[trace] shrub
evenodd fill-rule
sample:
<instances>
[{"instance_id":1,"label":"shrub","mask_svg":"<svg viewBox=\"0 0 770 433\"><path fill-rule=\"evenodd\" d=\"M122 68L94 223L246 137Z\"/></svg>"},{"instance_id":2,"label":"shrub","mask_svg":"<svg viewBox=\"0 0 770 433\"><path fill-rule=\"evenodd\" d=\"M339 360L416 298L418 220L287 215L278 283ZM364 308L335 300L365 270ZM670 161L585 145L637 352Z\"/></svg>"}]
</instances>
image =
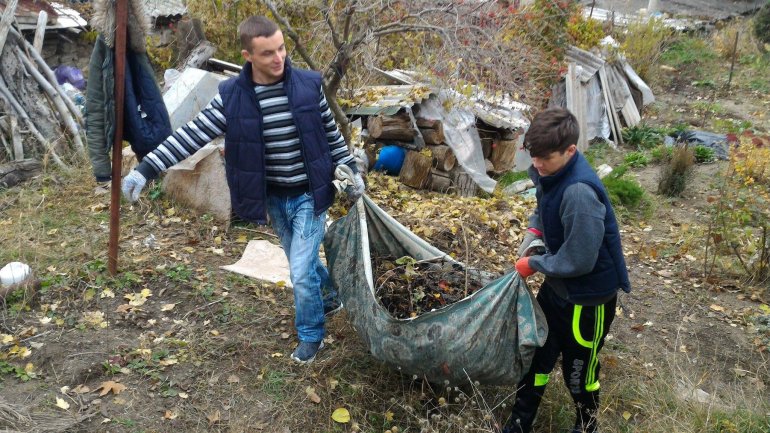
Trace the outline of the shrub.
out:
<instances>
[{"instance_id":1,"label":"shrub","mask_svg":"<svg viewBox=\"0 0 770 433\"><path fill-rule=\"evenodd\" d=\"M637 181L626 178L618 178L609 176L602 179L613 206L622 206L628 209L632 209L637 208L640 204L644 195L644 190Z\"/></svg>"},{"instance_id":2,"label":"shrub","mask_svg":"<svg viewBox=\"0 0 770 433\"><path fill-rule=\"evenodd\" d=\"M716 157L714 149L701 145L697 145L694 149L694 158L697 163L707 163L715 161Z\"/></svg>"},{"instance_id":3,"label":"shrub","mask_svg":"<svg viewBox=\"0 0 770 433\"><path fill-rule=\"evenodd\" d=\"M755 16L753 24L753 35L763 44L770 44L770 2L767 2Z\"/></svg>"},{"instance_id":4,"label":"shrub","mask_svg":"<svg viewBox=\"0 0 770 433\"><path fill-rule=\"evenodd\" d=\"M662 140L662 136L659 130L653 127L643 124L623 129L622 134L623 140L627 145L636 147L639 150L646 149L650 149L660 144Z\"/></svg>"},{"instance_id":5,"label":"shrub","mask_svg":"<svg viewBox=\"0 0 770 433\"><path fill-rule=\"evenodd\" d=\"M586 50L599 45L600 41L606 36L602 28L602 24L597 20L586 18L582 13L576 13L571 16L567 25L567 32L571 40L572 44Z\"/></svg>"},{"instance_id":6,"label":"shrub","mask_svg":"<svg viewBox=\"0 0 770 433\"><path fill-rule=\"evenodd\" d=\"M673 147L668 146L663 144L657 146L651 150L651 161L658 163L663 162L667 162L671 157L673 153Z\"/></svg>"},{"instance_id":7,"label":"shrub","mask_svg":"<svg viewBox=\"0 0 770 433\"><path fill-rule=\"evenodd\" d=\"M643 189L639 183L633 179L629 179L625 177L628 167L627 165L621 164L602 180L614 207L622 207L629 210L637 209L641 203L645 194Z\"/></svg>"},{"instance_id":8,"label":"shrub","mask_svg":"<svg viewBox=\"0 0 770 433\"><path fill-rule=\"evenodd\" d=\"M624 161L629 167L638 168L646 166L649 164L650 160L648 156L642 152L630 152L625 156Z\"/></svg>"},{"instance_id":9,"label":"shrub","mask_svg":"<svg viewBox=\"0 0 770 433\"><path fill-rule=\"evenodd\" d=\"M688 182L694 162L694 153L689 146L680 146L673 151L672 156L668 163L662 166L661 174L657 193L663 195L673 197L680 196L684 191Z\"/></svg>"},{"instance_id":10,"label":"shrub","mask_svg":"<svg viewBox=\"0 0 770 433\"><path fill-rule=\"evenodd\" d=\"M664 47L673 34L672 30L665 26L661 20L655 19L651 19L643 22L641 21L632 22L628 25L621 48L629 62L640 76L648 82L653 78L653 69L657 64L663 52Z\"/></svg>"},{"instance_id":11,"label":"shrub","mask_svg":"<svg viewBox=\"0 0 770 433\"><path fill-rule=\"evenodd\" d=\"M730 147L729 164L727 171L722 177L722 185L718 193L710 198L712 218L710 225L711 229L708 237L706 261L709 274L717 263L727 271L740 271L754 283L766 283L770 278L770 148L760 143L755 143L750 136L740 137L740 144ZM711 244L711 258L709 263L709 244Z\"/></svg>"}]
</instances>

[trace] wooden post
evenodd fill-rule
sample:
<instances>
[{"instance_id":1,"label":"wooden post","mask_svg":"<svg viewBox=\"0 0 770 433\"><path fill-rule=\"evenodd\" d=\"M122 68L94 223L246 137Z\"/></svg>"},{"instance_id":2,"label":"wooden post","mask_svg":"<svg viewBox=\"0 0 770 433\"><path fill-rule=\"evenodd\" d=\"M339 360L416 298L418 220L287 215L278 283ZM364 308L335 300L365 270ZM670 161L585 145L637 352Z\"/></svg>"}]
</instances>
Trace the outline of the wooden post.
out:
<instances>
[{"instance_id":1,"label":"wooden post","mask_svg":"<svg viewBox=\"0 0 770 433\"><path fill-rule=\"evenodd\" d=\"M732 56L731 66L727 86L728 93L730 89L733 76L734 68L737 55L737 50L740 32L736 30L736 34L734 44Z\"/></svg>"},{"instance_id":2,"label":"wooden post","mask_svg":"<svg viewBox=\"0 0 770 433\"><path fill-rule=\"evenodd\" d=\"M15 15L16 7L17 9L18 0L11 0L8 2L6 2L6 6L2 15L0 19L0 53L2 53L7 37L9 31L12 25Z\"/></svg>"},{"instance_id":3,"label":"wooden post","mask_svg":"<svg viewBox=\"0 0 770 433\"><path fill-rule=\"evenodd\" d=\"M113 276L117 274L118 245L119 239L121 181L122 151L124 121L125 79L127 31L128 0L116 0L115 65L115 119L116 124L112 149L112 171L110 217L110 230L108 250L108 272Z\"/></svg>"},{"instance_id":4,"label":"wooden post","mask_svg":"<svg viewBox=\"0 0 770 433\"><path fill-rule=\"evenodd\" d=\"M17 118L13 115L9 115L9 127L14 155L14 161L20 161L24 159L24 154L23 147L20 136L19 132L17 130Z\"/></svg>"},{"instance_id":5,"label":"wooden post","mask_svg":"<svg viewBox=\"0 0 770 433\"><path fill-rule=\"evenodd\" d=\"M36 29L33 42L33 46L36 51L42 52L42 48L46 29L48 15L45 11L41 10L39 13L38 18Z\"/></svg>"}]
</instances>

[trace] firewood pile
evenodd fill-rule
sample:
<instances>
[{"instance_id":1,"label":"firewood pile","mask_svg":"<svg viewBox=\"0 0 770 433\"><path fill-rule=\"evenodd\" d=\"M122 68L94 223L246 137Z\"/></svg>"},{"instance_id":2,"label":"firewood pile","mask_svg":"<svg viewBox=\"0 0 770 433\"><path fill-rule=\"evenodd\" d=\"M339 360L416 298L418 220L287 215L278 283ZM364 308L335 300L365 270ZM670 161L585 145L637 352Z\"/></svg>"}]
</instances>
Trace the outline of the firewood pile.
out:
<instances>
[{"instance_id":1,"label":"firewood pile","mask_svg":"<svg viewBox=\"0 0 770 433\"><path fill-rule=\"evenodd\" d=\"M82 113L59 85L54 73L35 47L25 39L12 24L17 1L9 1L0 20L0 106L0 167L3 163L6 175L16 167L21 171L15 177L24 180L35 173L28 168L35 165L24 161L31 159L45 162L51 160L63 169L68 169L68 163L74 163L78 157L85 154Z\"/></svg>"},{"instance_id":2,"label":"firewood pile","mask_svg":"<svg viewBox=\"0 0 770 433\"><path fill-rule=\"evenodd\" d=\"M407 150L399 175L399 182L416 189L423 189L445 193L452 193L464 197L476 196L479 188L471 177L459 163L457 157L447 142L444 126L441 120L430 120L419 117L419 110L414 117L404 109L393 115L383 115L369 116L365 123L368 134L365 140L365 146L371 165L375 161L377 153L384 145L397 145ZM497 128L478 120L476 126L480 136L483 155L486 162L486 172L491 175L503 173L513 169L518 137L521 132Z\"/></svg>"}]
</instances>

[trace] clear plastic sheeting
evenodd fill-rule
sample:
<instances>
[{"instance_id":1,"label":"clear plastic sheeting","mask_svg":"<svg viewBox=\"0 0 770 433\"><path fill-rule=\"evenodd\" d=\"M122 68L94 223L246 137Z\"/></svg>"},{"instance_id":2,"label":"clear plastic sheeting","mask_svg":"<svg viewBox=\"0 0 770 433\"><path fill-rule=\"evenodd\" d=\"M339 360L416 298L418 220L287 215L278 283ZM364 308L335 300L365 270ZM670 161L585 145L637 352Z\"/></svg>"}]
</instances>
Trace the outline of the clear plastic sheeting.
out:
<instances>
[{"instance_id":1,"label":"clear plastic sheeting","mask_svg":"<svg viewBox=\"0 0 770 433\"><path fill-rule=\"evenodd\" d=\"M472 178L479 187L489 193L493 192L497 182L486 174L486 165L481 144L481 140L476 126L476 117L470 109L459 106L457 97L442 90L438 95L431 95L428 99L423 101L420 107L420 117L431 120L441 120L444 126L445 142L452 150L457 158L458 162ZM444 107L445 102L453 107L451 111L447 112Z\"/></svg>"},{"instance_id":2,"label":"clear plastic sheeting","mask_svg":"<svg viewBox=\"0 0 770 433\"><path fill-rule=\"evenodd\" d=\"M364 195L346 216L334 222L326 232L324 247L331 279L346 309L350 321L372 356L409 375L415 375L434 383L463 384L470 380L493 385L515 385L529 368L536 348L543 345L547 336L547 325L543 313L523 279L515 272L493 279L479 271L468 269L469 273L478 277L486 285L471 295L455 303L410 319L396 319L379 303L373 281L372 256L411 257L419 261L442 257L454 261L446 254L411 232Z\"/></svg>"}]
</instances>

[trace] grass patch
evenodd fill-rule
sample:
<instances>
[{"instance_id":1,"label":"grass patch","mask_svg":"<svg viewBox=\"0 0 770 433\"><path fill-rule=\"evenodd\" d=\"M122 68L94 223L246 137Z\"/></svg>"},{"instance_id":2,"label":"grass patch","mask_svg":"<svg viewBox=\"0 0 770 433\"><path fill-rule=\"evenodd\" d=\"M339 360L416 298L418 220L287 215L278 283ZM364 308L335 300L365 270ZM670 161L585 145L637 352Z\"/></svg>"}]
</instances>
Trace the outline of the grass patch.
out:
<instances>
[{"instance_id":1,"label":"grass patch","mask_svg":"<svg viewBox=\"0 0 770 433\"><path fill-rule=\"evenodd\" d=\"M513 171L509 171L500 176L497 180L500 188L504 188L518 181L527 179L529 178L526 170L522 171L515 172Z\"/></svg>"},{"instance_id":2,"label":"grass patch","mask_svg":"<svg viewBox=\"0 0 770 433\"><path fill-rule=\"evenodd\" d=\"M689 66L705 64L710 61L716 59L718 55L707 41L697 37L684 35L675 40L662 52L661 57L662 63L678 68Z\"/></svg>"}]
</instances>

